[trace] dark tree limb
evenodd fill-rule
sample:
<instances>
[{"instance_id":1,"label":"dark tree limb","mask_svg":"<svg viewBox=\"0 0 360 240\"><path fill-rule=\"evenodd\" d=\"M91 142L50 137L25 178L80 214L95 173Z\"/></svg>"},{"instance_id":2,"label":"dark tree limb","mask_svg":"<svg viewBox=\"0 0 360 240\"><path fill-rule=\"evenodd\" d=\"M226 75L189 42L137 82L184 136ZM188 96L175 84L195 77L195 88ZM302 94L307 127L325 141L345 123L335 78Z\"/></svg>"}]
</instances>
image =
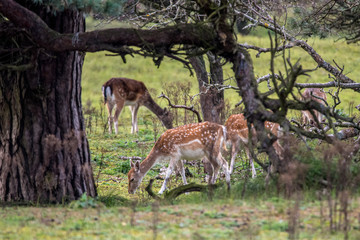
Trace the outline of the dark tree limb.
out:
<instances>
[{"instance_id":1,"label":"dark tree limb","mask_svg":"<svg viewBox=\"0 0 360 240\"><path fill-rule=\"evenodd\" d=\"M189 106L181 105L173 105L170 100L169 97L162 93L161 93L159 97L157 98L163 98L167 99L168 103L171 108L181 108L191 111L196 114L199 123L202 122L201 116L200 115L198 111L196 110L195 110L194 106L190 106L189 108Z\"/></svg>"},{"instance_id":2,"label":"dark tree limb","mask_svg":"<svg viewBox=\"0 0 360 240\"><path fill-rule=\"evenodd\" d=\"M120 53L124 54L124 46L141 47L149 51L164 48L164 46L170 47L175 44L185 44L202 47L206 49L212 49L217 45L216 40L216 32L209 25L203 24L179 24L175 26L171 26L160 29L150 30L146 30L125 28L121 28L91 31L92 32L73 33L61 34L49 28L43 20L39 16L12 0L0 0L0 12L18 27L25 28L34 41L40 46L49 50L58 52L67 51L77 51L94 52L104 50L116 53Z\"/></svg>"},{"instance_id":3,"label":"dark tree limb","mask_svg":"<svg viewBox=\"0 0 360 240\"><path fill-rule=\"evenodd\" d=\"M190 183L185 185L182 185L173 189L168 192L165 192L164 197L162 198L158 195L153 192L152 187L154 180L155 179L150 179L149 183L145 189L152 198L159 201L166 201L170 202L174 200L179 196L186 193L193 192L205 192L213 190L223 185L224 184L220 183L212 185L203 185L194 183Z\"/></svg>"},{"instance_id":4,"label":"dark tree limb","mask_svg":"<svg viewBox=\"0 0 360 240\"><path fill-rule=\"evenodd\" d=\"M154 181L154 179L150 179L149 183L145 189L151 197L155 199L156 200L162 200L162 198L158 196L158 195L154 193L152 189L152 185Z\"/></svg>"}]
</instances>

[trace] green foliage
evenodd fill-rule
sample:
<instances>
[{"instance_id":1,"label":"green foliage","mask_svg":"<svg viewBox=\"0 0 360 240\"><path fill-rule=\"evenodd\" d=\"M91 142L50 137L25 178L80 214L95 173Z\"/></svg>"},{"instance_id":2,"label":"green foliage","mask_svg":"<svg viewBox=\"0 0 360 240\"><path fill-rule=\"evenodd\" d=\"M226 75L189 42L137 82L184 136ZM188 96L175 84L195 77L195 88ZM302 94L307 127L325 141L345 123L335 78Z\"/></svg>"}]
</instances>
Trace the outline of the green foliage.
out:
<instances>
[{"instance_id":1,"label":"green foliage","mask_svg":"<svg viewBox=\"0 0 360 240\"><path fill-rule=\"evenodd\" d=\"M81 199L76 200L71 202L69 206L71 208L95 208L99 206L99 203L93 198L88 196L86 192L79 198Z\"/></svg>"},{"instance_id":2,"label":"green foliage","mask_svg":"<svg viewBox=\"0 0 360 240\"><path fill-rule=\"evenodd\" d=\"M99 194L98 198L96 199L107 207L113 207L124 206L128 206L130 203L129 199L124 197L119 196L115 189L111 189L107 190L103 189Z\"/></svg>"},{"instance_id":3,"label":"green foliage","mask_svg":"<svg viewBox=\"0 0 360 240\"><path fill-rule=\"evenodd\" d=\"M359 164L348 158L349 151L348 147L352 145L351 141L349 144L341 143L334 144L334 146L323 143L319 146L314 145L314 151L308 151L305 147L299 148L294 157L300 162L306 164L306 170L305 179L303 183L305 188L310 189L314 189L325 188L323 187L342 189L345 185L350 183L355 184L354 187L358 188L357 177L360 171L360 167ZM318 141L316 140L311 142L314 143Z\"/></svg>"},{"instance_id":4,"label":"green foliage","mask_svg":"<svg viewBox=\"0 0 360 240\"><path fill-rule=\"evenodd\" d=\"M213 212L205 212L204 215L206 217L215 219L224 218L227 216L225 213Z\"/></svg>"},{"instance_id":5,"label":"green foliage","mask_svg":"<svg viewBox=\"0 0 360 240\"><path fill-rule=\"evenodd\" d=\"M114 170L115 172L120 173L127 174L129 171L131 167L130 166L130 162L128 161L122 161L118 163L117 164Z\"/></svg>"},{"instance_id":6,"label":"green foliage","mask_svg":"<svg viewBox=\"0 0 360 240\"><path fill-rule=\"evenodd\" d=\"M288 26L290 29L294 29L295 31L298 29L302 29L301 35L308 37L316 36L322 39L330 36L330 29L328 28L324 28L317 23L315 19L314 18L315 22L310 16L313 9L311 8L295 7L294 10L294 16L289 18L288 21ZM303 20L306 19L305 21Z\"/></svg>"},{"instance_id":7,"label":"green foliage","mask_svg":"<svg viewBox=\"0 0 360 240\"><path fill-rule=\"evenodd\" d=\"M337 109L336 108L335 113L343 117L345 117L349 118L350 117L348 113L347 113L342 109Z\"/></svg>"}]
</instances>

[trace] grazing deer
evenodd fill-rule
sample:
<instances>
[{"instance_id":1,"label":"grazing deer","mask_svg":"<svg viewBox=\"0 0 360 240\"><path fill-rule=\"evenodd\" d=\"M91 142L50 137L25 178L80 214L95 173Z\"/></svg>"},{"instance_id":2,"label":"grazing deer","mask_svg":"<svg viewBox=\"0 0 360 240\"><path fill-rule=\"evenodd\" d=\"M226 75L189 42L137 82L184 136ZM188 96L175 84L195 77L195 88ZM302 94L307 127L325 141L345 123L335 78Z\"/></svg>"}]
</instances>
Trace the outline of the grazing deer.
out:
<instances>
[{"instance_id":1,"label":"grazing deer","mask_svg":"<svg viewBox=\"0 0 360 240\"><path fill-rule=\"evenodd\" d=\"M112 131L112 125L114 122L115 133L118 134L118 118L124 106L129 106L132 116L132 126L131 133L138 133L137 117L137 113L140 106L143 105L147 107L150 110L161 120L165 127L169 129L172 128L172 116L168 110L162 108L157 104L153 100L143 82L131 79L123 78L112 78L102 85L102 90L104 98L104 102L108 108L109 122L109 133L113 132ZM114 116L112 116L112 111L115 105L116 107Z\"/></svg>"},{"instance_id":2,"label":"grazing deer","mask_svg":"<svg viewBox=\"0 0 360 240\"><path fill-rule=\"evenodd\" d=\"M247 124L247 120L243 114L234 114L229 117L226 122L225 125L227 133L227 144L232 145L231 152L230 174L232 174L234 166L235 159L237 154L240 149L240 143L244 147L250 162L252 170L252 178L256 177L256 172L249 148L249 132ZM280 137L282 133L280 129L280 125L276 123L265 121L265 128L277 137ZM279 157L282 157L283 149L279 142L275 141L273 144L274 148ZM255 143L256 139L256 131L252 127L252 143Z\"/></svg>"},{"instance_id":3,"label":"grazing deer","mask_svg":"<svg viewBox=\"0 0 360 240\"><path fill-rule=\"evenodd\" d=\"M159 193L160 195L165 191L167 183L171 174L175 167L179 168L182 179L184 184L187 184L182 159L189 160L197 160L206 157L213 167L212 175L209 182L209 183L214 185L221 166L224 170L228 187L230 189L230 175L228 169L228 164L221 154L221 149L226 148L225 144L226 138L226 130L224 126L210 122L203 122L201 123L195 123L182 126L172 129L170 129L163 133L157 141L149 154L142 162L136 161L134 164L131 160L131 168L128 174L128 179L129 183L128 188L128 192L131 194L135 193L143 178L146 174L156 163L161 162L169 163L166 173L165 179Z\"/></svg>"},{"instance_id":4,"label":"grazing deer","mask_svg":"<svg viewBox=\"0 0 360 240\"><path fill-rule=\"evenodd\" d=\"M302 100L305 101L311 101L313 100L321 104L324 104L324 101L328 100L326 94L323 89L317 88L307 88L302 95ZM325 121L324 115L319 112L315 110L313 110L316 120L314 118L310 111L301 111L302 113L302 123L305 125L309 124L310 125L319 127L318 123L320 124L324 121Z\"/></svg>"}]
</instances>

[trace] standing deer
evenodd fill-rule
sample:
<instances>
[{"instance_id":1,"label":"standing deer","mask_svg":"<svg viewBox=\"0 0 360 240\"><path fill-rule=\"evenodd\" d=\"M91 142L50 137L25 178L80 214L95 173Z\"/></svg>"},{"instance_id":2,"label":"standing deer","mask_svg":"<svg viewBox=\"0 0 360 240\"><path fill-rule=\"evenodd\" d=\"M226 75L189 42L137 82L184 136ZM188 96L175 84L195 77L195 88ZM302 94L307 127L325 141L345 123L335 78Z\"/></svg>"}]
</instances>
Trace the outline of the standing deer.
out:
<instances>
[{"instance_id":1,"label":"standing deer","mask_svg":"<svg viewBox=\"0 0 360 240\"><path fill-rule=\"evenodd\" d=\"M234 114L229 117L226 122L225 125L227 132L227 143L232 145L231 152L230 174L232 174L234 166L235 159L237 154L240 149L240 144L244 147L250 162L252 170L252 178L256 177L256 172L253 160L250 153L249 146L249 132L247 124L247 120L243 114ZM280 137L282 133L279 124L271 122L265 121L265 129L266 129L277 137ZM283 149L279 142L280 141L276 141L272 144L276 152L280 158L282 157ZM252 143L255 143L256 139L256 131L252 127Z\"/></svg>"},{"instance_id":2,"label":"standing deer","mask_svg":"<svg viewBox=\"0 0 360 240\"><path fill-rule=\"evenodd\" d=\"M128 179L129 183L128 188L128 192L131 194L135 193L143 178L146 174L155 164L160 162L169 163L166 173L165 179L159 193L160 195L165 191L167 183L174 168L177 167L180 171L184 185L187 184L182 159L189 160L199 160L205 156L210 163L213 169L209 183L214 185L221 166L224 170L228 187L230 189L230 175L228 169L228 164L221 154L221 149L226 148L225 144L226 138L226 130L224 126L210 122L203 122L201 123L194 123L178 127L174 129L170 129L163 133L157 141L148 156L141 163L137 160L134 164L131 160L131 168L128 174Z\"/></svg>"},{"instance_id":3,"label":"standing deer","mask_svg":"<svg viewBox=\"0 0 360 240\"><path fill-rule=\"evenodd\" d=\"M137 113L140 106L143 105L153 112L162 122L167 129L172 128L172 116L168 110L162 109L159 105L155 103L146 87L143 82L131 79L123 78L112 78L102 85L102 90L104 101L108 110L109 133L113 132L112 131L112 124L114 124L115 133L118 134L118 119L121 112L124 106L129 106L132 116L132 126L131 133L133 134L138 132L137 117ZM115 113L112 117L112 111L115 105Z\"/></svg>"},{"instance_id":4,"label":"standing deer","mask_svg":"<svg viewBox=\"0 0 360 240\"><path fill-rule=\"evenodd\" d=\"M321 104L324 104L324 101L328 100L326 94L323 89L317 88L307 88L302 95L302 100L305 101L315 101ZM319 127L318 123L320 124L324 121L325 121L324 115L319 112L315 110L312 112L314 112L315 118L314 117L311 113L310 111L302 111L302 123L306 125L308 124L312 126L316 126Z\"/></svg>"}]
</instances>

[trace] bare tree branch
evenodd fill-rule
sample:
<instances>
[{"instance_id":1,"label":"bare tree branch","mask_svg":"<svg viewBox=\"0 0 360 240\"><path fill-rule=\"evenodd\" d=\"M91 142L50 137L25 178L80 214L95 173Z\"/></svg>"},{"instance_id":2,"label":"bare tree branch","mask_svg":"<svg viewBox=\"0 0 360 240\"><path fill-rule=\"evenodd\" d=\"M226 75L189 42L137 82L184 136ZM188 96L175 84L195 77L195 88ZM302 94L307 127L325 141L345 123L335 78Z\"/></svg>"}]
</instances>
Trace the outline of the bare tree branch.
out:
<instances>
[{"instance_id":1,"label":"bare tree branch","mask_svg":"<svg viewBox=\"0 0 360 240\"><path fill-rule=\"evenodd\" d=\"M257 58L261 56L260 55L261 53L270 52L271 50L271 48L262 48L257 46L249 45L246 43L244 44L239 44L239 46L244 48L246 49L250 49L258 51L258 53L256 55ZM281 46L276 49L277 52L280 52L286 49L293 48L291 47L297 46L296 43L289 43L291 44L283 45Z\"/></svg>"},{"instance_id":2,"label":"bare tree branch","mask_svg":"<svg viewBox=\"0 0 360 240\"><path fill-rule=\"evenodd\" d=\"M238 11L235 12L252 22L257 24L257 25L265 28L275 32L294 45L299 46L307 52L313 59L317 63L319 67L323 68L330 73L336 78L338 79L343 83L357 83L345 75L341 73L338 68L335 67L328 63L305 41L296 39L295 37L288 33L285 27L274 24L274 20L268 16L267 19L268 21L261 20L262 16L260 14L259 19L256 19L247 14ZM353 88L353 91L360 92L360 88Z\"/></svg>"},{"instance_id":3,"label":"bare tree branch","mask_svg":"<svg viewBox=\"0 0 360 240\"><path fill-rule=\"evenodd\" d=\"M198 122L202 122L202 120L198 111L196 110L195 110L194 106L190 106L189 108L189 106L181 105L173 105L170 100L168 96L167 96L163 93L162 92L158 98L164 98L168 100L168 103L171 108L181 108L192 111L192 112L196 114L198 121Z\"/></svg>"},{"instance_id":4,"label":"bare tree branch","mask_svg":"<svg viewBox=\"0 0 360 240\"><path fill-rule=\"evenodd\" d=\"M355 88L360 88L360 83L339 83L335 81L330 81L332 82L322 83L296 83L295 86L301 89L304 88L324 88L335 87L339 87L345 89Z\"/></svg>"}]
</instances>

